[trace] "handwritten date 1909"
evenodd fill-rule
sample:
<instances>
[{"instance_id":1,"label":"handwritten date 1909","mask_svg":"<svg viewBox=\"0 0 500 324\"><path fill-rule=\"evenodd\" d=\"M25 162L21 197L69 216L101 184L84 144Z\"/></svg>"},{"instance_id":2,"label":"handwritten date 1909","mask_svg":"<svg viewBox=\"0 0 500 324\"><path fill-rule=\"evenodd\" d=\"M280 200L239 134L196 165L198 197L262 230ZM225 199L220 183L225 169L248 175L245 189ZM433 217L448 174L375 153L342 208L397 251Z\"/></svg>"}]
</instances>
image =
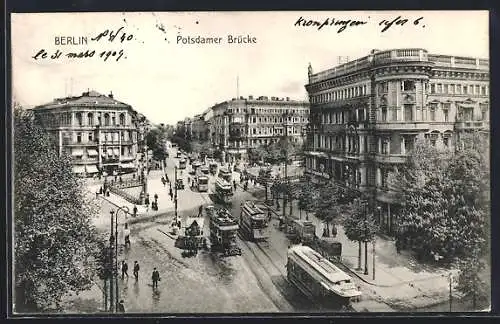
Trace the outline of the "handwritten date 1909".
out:
<instances>
[{"instance_id":1,"label":"handwritten date 1909","mask_svg":"<svg viewBox=\"0 0 500 324\"><path fill-rule=\"evenodd\" d=\"M64 56L70 59L82 59L91 58L95 57L104 59L102 61L107 61L110 57L114 57L117 62L124 56L124 51L121 49L117 51L112 50L97 52L94 50L88 50L78 52L69 52L64 54ZM60 59L63 53L58 49L52 55L48 56L48 53L42 48L37 54L32 57L35 60L41 59L45 59L49 58L53 60Z\"/></svg>"}]
</instances>

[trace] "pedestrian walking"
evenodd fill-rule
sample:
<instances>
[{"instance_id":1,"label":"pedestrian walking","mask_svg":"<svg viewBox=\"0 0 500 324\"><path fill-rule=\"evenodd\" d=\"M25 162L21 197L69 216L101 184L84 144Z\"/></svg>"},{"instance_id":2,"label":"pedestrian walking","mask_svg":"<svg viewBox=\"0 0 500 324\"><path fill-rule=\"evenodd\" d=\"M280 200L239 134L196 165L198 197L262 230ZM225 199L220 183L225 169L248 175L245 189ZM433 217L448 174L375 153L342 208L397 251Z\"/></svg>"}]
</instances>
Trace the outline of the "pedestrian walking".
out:
<instances>
[{"instance_id":1,"label":"pedestrian walking","mask_svg":"<svg viewBox=\"0 0 500 324\"><path fill-rule=\"evenodd\" d=\"M131 244L130 239L130 230L127 223L125 223L123 232L124 238L124 243L125 247L130 247Z\"/></svg>"},{"instance_id":2,"label":"pedestrian walking","mask_svg":"<svg viewBox=\"0 0 500 324\"><path fill-rule=\"evenodd\" d=\"M136 217L137 215L138 209L136 205L134 204L133 212L133 216Z\"/></svg>"},{"instance_id":3,"label":"pedestrian walking","mask_svg":"<svg viewBox=\"0 0 500 324\"><path fill-rule=\"evenodd\" d=\"M199 208L198 217L201 217L202 216L203 206L204 205L200 205Z\"/></svg>"},{"instance_id":4,"label":"pedestrian walking","mask_svg":"<svg viewBox=\"0 0 500 324\"><path fill-rule=\"evenodd\" d=\"M233 180L234 191L235 189L236 191L237 187L236 180Z\"/></svg>"},{"instance_id":5,"label":"pedestrian walking","mask_svg":"<svg viewBox=\"0 0 500 324\"><path fill-rule=\"evenodd\" d=\"M155 202L157 202L158 198L158 196L156 192L154 196Z\"/></svg>"},{"instance_id":6,"label":"pedestrian walking","mask_svg":"<svg viewBox=\"0 0 500 324\"><path fill-rule=\"evenodd\" d=\"M155 267L152 273L152 278L153 288L157 288L158 286L158 281L162 281L161 280L159 273Z\"/></svg>"},{"instance_id":7,"label":"pedestrian walking","mask_svg":"<svg viewBox=\"0 0 500 324\"><path fill-rule=\"evenodd\" d=\"M162 175L161 181L165 188L166 185L166 181L164 177Z\"/></svg>"},{"instance_id":8,"label":"pedestrian walking","mask_svg":"<svg viewBox=\"0 0 500 324\"><path fill-rule=\"evenodd\" d=\"M169 195L171 198L172 201L173 199L173 192L171 186L169 190Z\"/></svg>"},{"instance_id":9,"label":"pedestrian walking","mask_svg":"<svg viewBox=\"0 0 500 324\"><path fill-rule=\"evenodd\" d=\"M128 280L129 275L128 277L128 265L123 259L121 267L122 273L122 279L123 281L125 274Z\"/></svg>"},{"instance_id":10,"label":"pedestrian walking","mask_svg":"<svg viewBox=\"0 0 500 324\"><path fill-rule=\"evenodd\" d=\"M123 313L125 312L124 301L122 300L121 299L118 305L118 312L122 312Z\"/></svg>"},{"instance_id":11,"label":"pedestrian walking","mask_svg":"<svg viewBox=\"0 0 500 324\"><path fill-rule=\"evenodd\" d=\"M133 274L136 280L138 280L138 278L140 267L138 262L136 261L134 261Z\"/></svg>"}]
</instances>

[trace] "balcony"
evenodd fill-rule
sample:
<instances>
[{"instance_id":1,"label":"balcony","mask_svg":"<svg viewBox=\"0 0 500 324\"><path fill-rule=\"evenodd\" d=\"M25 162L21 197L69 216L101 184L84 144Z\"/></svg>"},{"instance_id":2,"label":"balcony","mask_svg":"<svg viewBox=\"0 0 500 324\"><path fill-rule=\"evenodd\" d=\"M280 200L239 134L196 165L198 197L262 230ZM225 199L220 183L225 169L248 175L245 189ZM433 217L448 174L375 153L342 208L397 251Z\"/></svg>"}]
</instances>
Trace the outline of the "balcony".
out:
<instances>
[{"instance_id":1,"label":"balcony","mask_svg":"<svg viewBox=\"0 0 500 324\"><path fill-rule=\"evenodd\" d=\"M489 129L489 122L487 121L457 121L455 124L455 129L458 130L465 130L484 129Z\"/></svg>"},{"instance_id":2,"label":"balcony","mask_svg":"<svg viewBox=\"0 0 500 324\"><path fill-rule=\"evenodd\" d=\"M375 125L375 129L380 130L416 130L414 131L428 130L429 128L429 124L428 122L406 121L377 121Z\"/></svg>"},{"instance_id":3,"label":"balcony","mask_svg":"<svg viewBox=\"0 0 500 324\"><path fill-rule=\"evenodd\" d=\"M68 140L63 139L62 144L65 146L80 146L78 147L85 146L96 146L98 145L98 141L92 141L80 142L76 141Z\"/></svg>"},{"instance_id":4,"label":"balcony","mask_svg":"<svg viewBox=\"0 0 500 324\"><path fill-rule=\"evenodd\" d=\"M375 158L377 163L404 163L406 160L406 155L400 154L376 154Z\"/></svg>"}]
</instances>

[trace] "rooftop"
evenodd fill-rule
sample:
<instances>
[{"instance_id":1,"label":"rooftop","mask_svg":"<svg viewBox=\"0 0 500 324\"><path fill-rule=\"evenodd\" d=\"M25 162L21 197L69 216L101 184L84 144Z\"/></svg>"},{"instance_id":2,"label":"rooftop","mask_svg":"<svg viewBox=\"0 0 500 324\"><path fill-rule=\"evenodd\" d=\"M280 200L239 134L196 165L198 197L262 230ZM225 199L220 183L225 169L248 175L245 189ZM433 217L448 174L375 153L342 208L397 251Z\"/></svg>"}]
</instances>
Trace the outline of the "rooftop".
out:
<instances>
[{"instance_id":1,"label":"rooftop","mask_svg":"<svg viewBox=\"0 0 500 324\"><path fill-rule=\"evenodd\" d=\"M103 95L93 90L85 92L80 96L73 96L61 98L56 98L51 102L37 106L33 109L49 109L72 106L89 106L125 108L131 108L131 106L115 99L112 93L108 95Z\"/></svg>"},{"instance_id":2,"label":"rooftop","mask_svg":"<svg viewBox=\"0 0 500 324\"><path fill-rule=\"evenodd\" d=\"M310 84L341 76L370 67L374 64L384 64L402 62L428 62L435 67L450 68L472 69L489 71L489 59L468 57L433 54L429 54L426 49L416 48L405 48L401 49L393 49L382 51L376 50L372 50L370 54L361 58L351 61L317 73L312 73L309 78Z\"/></svg>"}]
</instances>

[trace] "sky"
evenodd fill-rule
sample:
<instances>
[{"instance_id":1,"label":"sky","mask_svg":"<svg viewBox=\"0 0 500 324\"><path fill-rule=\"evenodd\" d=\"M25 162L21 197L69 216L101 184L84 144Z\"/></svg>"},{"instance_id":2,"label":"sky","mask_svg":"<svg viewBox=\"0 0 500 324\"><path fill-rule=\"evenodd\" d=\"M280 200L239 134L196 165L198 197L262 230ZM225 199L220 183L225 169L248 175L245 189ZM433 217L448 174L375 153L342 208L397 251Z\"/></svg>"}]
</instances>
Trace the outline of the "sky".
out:
<instances>
[{"instance_id":1,"label":"sky","mask_svg":"<svg viewBox=\"0 0 500 324\"><path fill-rule=\"evenodd\" d=\"M351 60L366 56L372 49L425 48L431 53L489 58L488 11L387 11L371 12L353 11L347 12L335 11L283 12L234 12L60 13L12 14L11 44L12 62L12 92L14 100L25 106L33 106L49 102L56 98L81 94L88 89L105 94L112 92L117 100L127 103L154 123L174 124L178 121L198 114L215 104L241 95L288 97L299 100L306 100L307 68L310 62L315 73L338 65L340 56ZM301 17L299 22L332 20L337 21L361 21L366 23L347 27L339 33L340 26L294 26ZM221 44L184 44L177 42L178 37L222 37ZM228 35L256 37L256 44L227 44ZM71 45L56 44L56 38L67 37L87 37L87 44ZM67 53L78 52L94 51L93 57L73 58L67 57ZM97 40L90 40L107 31L120 31L111 42L106 35ZM110 55L106 61L99 54L116 51L115 56ZM57 50L62 54L58 58L50 58ZM394 22L384 33L385 22ZM42 49L48 54L44 59L42 53L36 56Z\"/></svg>"}]
</instances>

